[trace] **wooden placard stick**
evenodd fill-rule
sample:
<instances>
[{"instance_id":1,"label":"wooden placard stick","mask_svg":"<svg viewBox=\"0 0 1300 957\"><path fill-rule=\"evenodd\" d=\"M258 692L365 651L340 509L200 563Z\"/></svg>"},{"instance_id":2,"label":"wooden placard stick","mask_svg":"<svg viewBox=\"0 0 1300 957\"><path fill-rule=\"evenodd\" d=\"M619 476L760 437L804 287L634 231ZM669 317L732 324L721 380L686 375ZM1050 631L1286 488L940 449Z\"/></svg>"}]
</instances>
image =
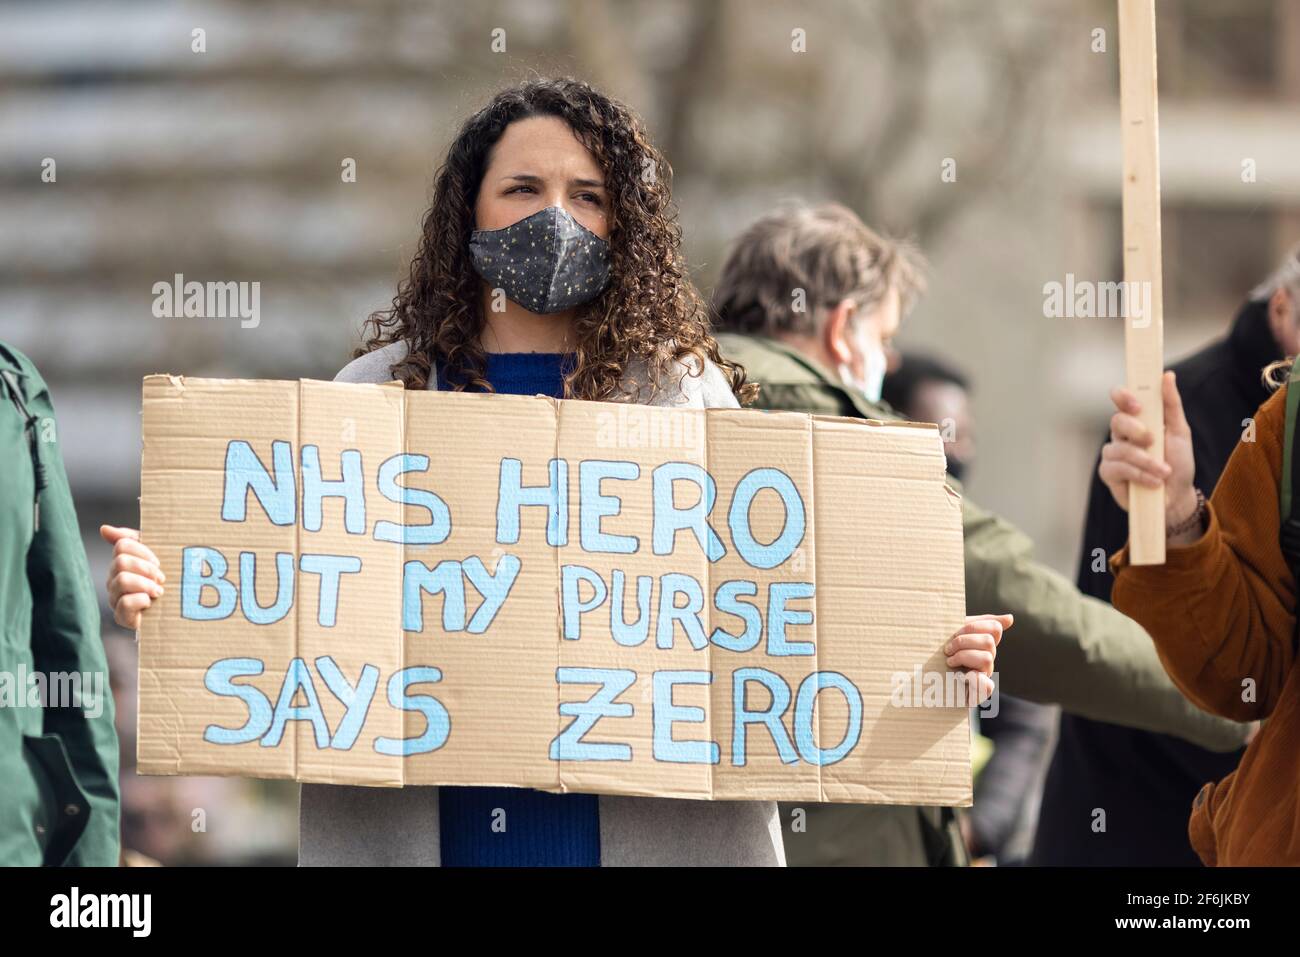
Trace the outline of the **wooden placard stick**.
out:
<instances>
[{"instance_id":1,"label":"wooden placard stick","mask_svg":"<svg viewBox=\"0 0 1300 957\"><path fill-rule=\"evenodd\" d=\"M1118 7L1123 167L1122 208L1123 223L1126 384L1142 404L1141 420L1156 438L1149 451L1161 461L1164 455L1164 429L1161 381L1163 368L1162 275L1155 17L1154 0L1118 0ZM1130 561L1137 566L1165 563L1165 489L1129 484Z\"/></svg>"}]
</instances>

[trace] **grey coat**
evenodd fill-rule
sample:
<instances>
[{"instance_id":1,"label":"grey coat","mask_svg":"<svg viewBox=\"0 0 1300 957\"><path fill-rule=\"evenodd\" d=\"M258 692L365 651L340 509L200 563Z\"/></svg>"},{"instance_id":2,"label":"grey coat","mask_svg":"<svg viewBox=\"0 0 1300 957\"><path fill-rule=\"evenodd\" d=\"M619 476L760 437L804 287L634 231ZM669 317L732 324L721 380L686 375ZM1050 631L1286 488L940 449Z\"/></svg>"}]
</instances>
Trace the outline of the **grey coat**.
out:
<instances>
[{"instance_id":1,"label":"grey coat","mask_svg":"<svg viewBox=\"0 0 1300 957\"><path fill-rule=\"evenodd\" d=\"M603 866L712 865L751 866L785 866L785 858L777 806L772 802L702 801L659 798L600 796L599 801L601 860ZM413 786L398 789L312 784L301 785L299 863L304 866L355 865L437 866L440 862L439 802L437 787ZM674 376L653 398L645 387L645 375L635 372L628 378L645 404L692 408L735 407L736 401L722 371L708 363L701 375ZM377 383L391 380L391 366L405 354L405 343L396 343L354 360L337 375L335 381Z\"/></svg>"}]
</instances>

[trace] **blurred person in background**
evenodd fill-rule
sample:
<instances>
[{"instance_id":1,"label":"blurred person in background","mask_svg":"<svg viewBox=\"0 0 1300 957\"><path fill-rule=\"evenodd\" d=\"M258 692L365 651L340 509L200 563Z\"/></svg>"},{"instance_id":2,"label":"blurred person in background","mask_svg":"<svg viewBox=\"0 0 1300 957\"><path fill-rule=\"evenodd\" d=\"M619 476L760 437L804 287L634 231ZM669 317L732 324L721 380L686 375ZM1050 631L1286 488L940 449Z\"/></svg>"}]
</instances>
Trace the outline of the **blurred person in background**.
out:
<instances>
[{"instance_id":1,"label":"blurred person in background","mask_svg":"<svg viewBox=\"0 0 1300 957\"><path fill-rule=\"evenodd\" d=\"M882 384L882 399L886 404L913 421L939 424L947 463L947 473L959 482L965 479L976 452L974 421L970 398L971 387L968 378L945 363L931 356L911 352L900 354L896 352Z\"/></svg>"},{"instance_id":2,"label":"blurred person in background","mask_svg":"<svg viewBox=\"0 0 1300 957\"><path fill-rule=\"evenodd\" d=\"M535 80L501 92L463 124L437 174L417 253L390 309L372 315L365 344L335 379L348 382L402 381L407 388L524 394L693 408L735 407L754 393L741 368L721 356L707 323L707 309L686 273L669 185L672 172L631 110L580 81ZM523 788L414 786L397 789L308 784L301 786L300 863L315 865L783 865L784 856L775 803L557 794ZM165 585L158 561L135 530L105 527L102 534L116 546L108 588L118 623L131 629ZM986 615L966 622L953 637L948 666L973 673L983 701L991 692L994 655L1007 619ZM493 826L503 809L511 825L503 831Z\"/></svg>"},{"instance_id":3,"label":"blurred person in background","mask_svg":"<svg viewBox=\"0 0 1300 957\"><path fill-rule=\"evenodd\" d=\"M119 854L118 745L98 608L65 471L50 394L36 367L19 351L0 342L0 865L117 866Z\"/></svg>"},{"instance_id":4,"label":"blurred person in background","mask_svg":"<svg viewBox=\"0 0 1300 957\"><path fill-rule=\"evenodd\" d=\"M993 748L975 776L973 808L959 816L960 828L973 861L1009 866L1023 864L1029 853L1044 774L1050 757L1057 710L1002 693L996 713L976 710L978 732ZM935 357L904 352L884 379L882 394L884 402L912 421L937 423L943 441L948 474L961 481L968 477L976 454L975 428L968 378Z\"/></svg>"},{"instance_id":5,"label":"blurred person in background","mask_svg":"<svg viewBox=\"0 0 1300 957\"><path fill-rule=\"evenodd\" d=\"M792 203L761 217L738 235L725 259L713 296L723 353L741 364L760 387L758 408L882 419L901 417L881 401L887 345L924 286L918 258L908 247L876 234L844 205ZM1013 526L962 498L967 608L1004 608L1016 619L1017 639L998 651L999 691L1095 718L1183 737L1223 752L1240 748L1249 727L1207 714L1184 698L1165 673L1147 635L1138 624L1098 600L1083 595L1063 577L1032 559L1032 542ZM782 819L806 825L786 833L786 853L790 864L962 864L968 857L951 809L809 803L782 805Z\"/></svg>"},{"instance_id":6,"label":"blurred person in background","mask_svg":"<svg viewBox=\"0 0 1300 957\"><path fill-rule=\"evenodd\" d=\"M178 865L186 862L187 846L193 838L185 813L179 805L173 778L144 776L133 773L124 776L122 782L122 822L123 866L141 866Z\"/></svg>"},{"instance_id":7,"label":"blurred person in background","mask_svg":"<svg viewBox=\"0 0 1300 957\"><path fill-rule=\"evenodd\" d=\"M1038 864L1195 866L1200 862L1189 840L1185 819L1188 806L1206 781L1224 778L1237 766L1243 752L1218 753L1172 737L1068 715L1062 718L1057 746L1047 780L1033 859ZM1195 447L1196 486L1211 496L1233 451L1247 435L1254 437L1252 416L1271 395L1260 374L1266 366L1300 350L1300 250L1293 249L1276 272L1249 294L1224 337L1172 367L1180 385ZM1078 578L1080 590L1108 602L1114 581L1104 559L1122 548L1128 536L1128 517L1094 470L1084 528ZM1095 828L1097 808L1105 812L1105 829Z\"/></svg>"},{"instance_id":8,"label":"blurred person in background","mask_svg":"<svg viewBox=\"0 0 1300 957\"><path fill-rule=\"evenodd\" d=\"M253 781L229 777L187 776L141 776L136 773L136 748L138 693L138 650L133 640L118 633L105 637L120 749L121 826L122 866L227 865L292 865L296 859L295 841L284 832L292 833L296 801L288 808L285 801L274 799L283 793L283 782Z\"/></svg>"},{"instance_id":9,"label":"blurred person in background","mask_svg":"<svg viewBox=\"0 0 1300 957\"><path fill-rule=\"evenodd\" d=\"M167 854L171 846L181 835L182 821L174 820L174 833L167 836L167 848L160 851L157 841L143 839L141 824L147 812L137 803L144 789L134 785L139 779L135 772L137 719L138 715L138 658L134 643L116 634L103 637L109 669L110 685L115 706L115 725L119 747L119 785L121 797L121 847L120 862L122 866L155 866L161 863L176 863ZM157 822L157 816L149 816L149 823ZM147 779L165 781L169 779Z\"/></svg>"}]
</instances>

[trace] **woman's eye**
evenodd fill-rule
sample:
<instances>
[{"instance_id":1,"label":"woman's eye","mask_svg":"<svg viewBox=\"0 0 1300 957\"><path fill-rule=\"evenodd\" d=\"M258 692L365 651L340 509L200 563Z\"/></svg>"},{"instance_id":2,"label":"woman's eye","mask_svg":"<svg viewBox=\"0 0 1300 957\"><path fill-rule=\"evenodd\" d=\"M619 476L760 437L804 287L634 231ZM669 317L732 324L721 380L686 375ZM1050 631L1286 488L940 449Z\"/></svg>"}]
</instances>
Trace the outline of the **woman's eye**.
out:
<instances>
[{"instance_id":1,"label":"woman's eye","mask_svg":"<svg viewBox=\"0 0 1300 957\"><path fill-rule=\"evenodd\" d=\"M602 202L601 197L592 193L582 193L577 197L582 201L591 203L599 206Z\"/></svg>"},{"instance_id":2,"label":"woman's eye","mask_svg":"<svg viewBox=\"0 0 1300 957\"><path fill-rule=\"evenodd\" d=\"M534 189L530 186L525 184L517 185L505 191L507 195L526 190L531 192Z\"/></svg>"}]
</instances>

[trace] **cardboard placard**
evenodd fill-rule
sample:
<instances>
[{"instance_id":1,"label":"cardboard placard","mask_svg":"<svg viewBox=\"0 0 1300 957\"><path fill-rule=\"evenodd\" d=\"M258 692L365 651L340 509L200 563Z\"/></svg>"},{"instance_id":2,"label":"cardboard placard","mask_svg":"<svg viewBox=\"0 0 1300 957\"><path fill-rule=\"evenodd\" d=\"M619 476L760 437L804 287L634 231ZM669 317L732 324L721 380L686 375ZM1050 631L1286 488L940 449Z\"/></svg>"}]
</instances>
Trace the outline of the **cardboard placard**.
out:
<instances>
[{"instance_id":1,"label":"cardboard placard","mask_svg":"<svg viewBox=\"0 0 1300 957\"><path fill-rule=\"evenodd\" d=\"M749 410L691 410L525 397L405 391L400 386L150 377L144 379L141 538L158 555L166 575L166 592L143 617L140 633L139 771L150 774L218 774L366 785L510 785L548 790L708 799L771 799L953 805L970 804L969 712L940 649L965 615L960 502L944 482L944 457L936 428Z\"/></svg>"}]
</instances>

